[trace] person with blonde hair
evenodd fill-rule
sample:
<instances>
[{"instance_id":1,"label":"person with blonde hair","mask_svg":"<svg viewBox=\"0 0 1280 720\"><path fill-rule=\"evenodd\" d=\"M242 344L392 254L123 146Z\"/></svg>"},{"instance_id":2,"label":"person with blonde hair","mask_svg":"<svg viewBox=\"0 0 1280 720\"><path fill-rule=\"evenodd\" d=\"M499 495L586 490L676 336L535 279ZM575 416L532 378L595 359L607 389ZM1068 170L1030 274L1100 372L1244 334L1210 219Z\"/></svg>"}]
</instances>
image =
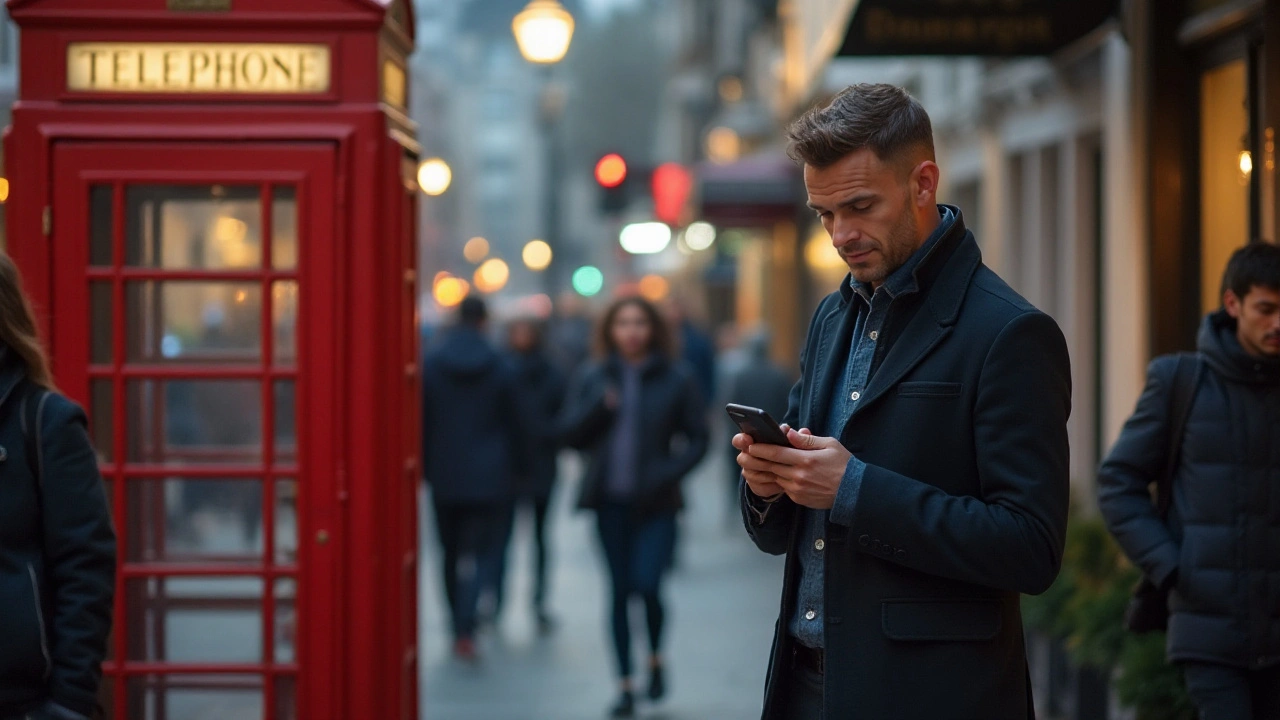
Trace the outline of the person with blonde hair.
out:
<instances>
[{"instance_id":1,"label":"person with blonde hair","mask_svg":"<svg viewBox=\"0 0 1280 720\"><path fill-rule=\"evenodd\" d=\"M0 720L85 720L95 712L102 666L111 625L115 581L116 547L103 485L82 409L56 391L28 300L23 293L18 270L8 256L0 252Z\"/></svg>"}]
</instances>

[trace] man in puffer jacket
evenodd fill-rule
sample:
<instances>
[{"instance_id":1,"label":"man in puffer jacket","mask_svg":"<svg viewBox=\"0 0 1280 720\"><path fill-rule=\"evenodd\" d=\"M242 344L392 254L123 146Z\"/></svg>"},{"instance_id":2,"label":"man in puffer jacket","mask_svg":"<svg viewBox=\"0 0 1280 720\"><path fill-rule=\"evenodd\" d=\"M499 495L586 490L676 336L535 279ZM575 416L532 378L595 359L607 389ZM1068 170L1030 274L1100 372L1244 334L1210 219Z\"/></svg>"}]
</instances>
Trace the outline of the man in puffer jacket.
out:
<instances>
[{"instance_id":1,"label":"man in puffer jacket","mask_svg":"<svg viewBox=\"0 0 1280 720\"><path fill-rule=\"evenodd\" d=\"M1170 401L1177 357L1158 357L1149 367L1146 387L1134 412L1099 473L1099 505L1108 526L1125 552L1155 585L1169 590L1168 659L1182 666L1190 695L1205 720L1280 719L1280 246L1257 242L1239 250L1230 259L1223 282L1223 308L1205 318L1197 342L1203 368L1198 377L1173 475L1172 500L1167 520L1161 521L1147 488L1164 472L1172 424Z\"/></svg>"}]
</instances>

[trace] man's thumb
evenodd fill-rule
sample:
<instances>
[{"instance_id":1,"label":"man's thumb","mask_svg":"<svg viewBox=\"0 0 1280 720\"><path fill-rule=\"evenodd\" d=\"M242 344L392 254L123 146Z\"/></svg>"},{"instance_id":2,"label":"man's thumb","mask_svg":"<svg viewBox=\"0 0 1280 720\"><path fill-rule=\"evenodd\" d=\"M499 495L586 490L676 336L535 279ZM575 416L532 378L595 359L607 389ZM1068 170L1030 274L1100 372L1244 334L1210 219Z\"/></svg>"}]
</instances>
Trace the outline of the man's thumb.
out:
<instances>
[{"instance_id":1,"label":"man's thumb","mask_svg":"<svg viewBox=\"0 0 1280 720\"><path fill-rule=\"evenodd\" d=\"M794 429L789 430L789 439L796 448L805 450L818 449L821 445L818 437L806 432L801 432Z\"/></svg>"}]
</instances>

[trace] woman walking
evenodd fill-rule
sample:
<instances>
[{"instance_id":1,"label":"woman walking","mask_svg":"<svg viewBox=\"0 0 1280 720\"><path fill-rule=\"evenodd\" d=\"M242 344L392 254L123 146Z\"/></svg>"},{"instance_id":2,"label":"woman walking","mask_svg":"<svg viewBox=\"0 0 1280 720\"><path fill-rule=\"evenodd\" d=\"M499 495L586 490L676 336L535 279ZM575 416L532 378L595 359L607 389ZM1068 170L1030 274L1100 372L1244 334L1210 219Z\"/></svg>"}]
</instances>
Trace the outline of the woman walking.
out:
<instances>
[{"instance_id":1,"label":"woman walking","mask_svg":"<svg viewBox=\"0 0 1280 720\"><path fill-rule=\"evenodd\" d=\"M0 614L0 720L86 720L94 712L112 614L115 567L115 543L102 482L81 409L55 391L46 359L38 340L30 306L22 292L18 271L7 255L0 253Z\"/></svg>"},{"instance_id":2,"label":"woman walking","mask_svg":"<svg viewBox=\"0 0 1280 720\"><path fill-rule=\"evenodd\" d=\"M662 581L673 560L677 513L683 505L681 482L705 454L708 434L704 410L692 373L673 359L671 337L661 314L641 298L625 298L614 303L604 315L597 341L601 362L585 367L569 396L563 424L565 442L588 455L579 506L597 512L599 537L609 569L612 592L611 626L621 692L611 716L632 717L635 707L629 609L631 598L643 600L649 641L649 699L659 700L666 692L663 659L661 653L665 609L661 596Z\"/></svg>"}]
</instances>

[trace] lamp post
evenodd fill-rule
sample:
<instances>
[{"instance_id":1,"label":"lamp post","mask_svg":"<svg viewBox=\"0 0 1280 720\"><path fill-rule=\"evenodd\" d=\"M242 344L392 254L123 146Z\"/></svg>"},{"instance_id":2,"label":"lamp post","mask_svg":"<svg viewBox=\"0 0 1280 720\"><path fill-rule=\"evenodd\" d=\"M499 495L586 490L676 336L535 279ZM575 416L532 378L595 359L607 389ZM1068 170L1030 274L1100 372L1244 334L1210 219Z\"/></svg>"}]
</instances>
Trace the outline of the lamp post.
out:
<instances>
[{"instance_id":1,"label":"lamp post","mask_svg":"<svg viewBox=\"0 0 1280 720\"><path fill-rule=\"evenodd\" d=\"M575 26L573 16L556 0L532 0L513 20L512 29L521 54L528 62L545 67L540 103L540 122L544 140L546 173L545 220L545 241L554 252L560 240L559 216L561 171L557 129L564 103L563 92L552 83L551 68L562 60L568 52ZM557 263L553 254L551 262L544 272L544 285L550 297L558 288Z\"/></svg>"}]
</instances>

